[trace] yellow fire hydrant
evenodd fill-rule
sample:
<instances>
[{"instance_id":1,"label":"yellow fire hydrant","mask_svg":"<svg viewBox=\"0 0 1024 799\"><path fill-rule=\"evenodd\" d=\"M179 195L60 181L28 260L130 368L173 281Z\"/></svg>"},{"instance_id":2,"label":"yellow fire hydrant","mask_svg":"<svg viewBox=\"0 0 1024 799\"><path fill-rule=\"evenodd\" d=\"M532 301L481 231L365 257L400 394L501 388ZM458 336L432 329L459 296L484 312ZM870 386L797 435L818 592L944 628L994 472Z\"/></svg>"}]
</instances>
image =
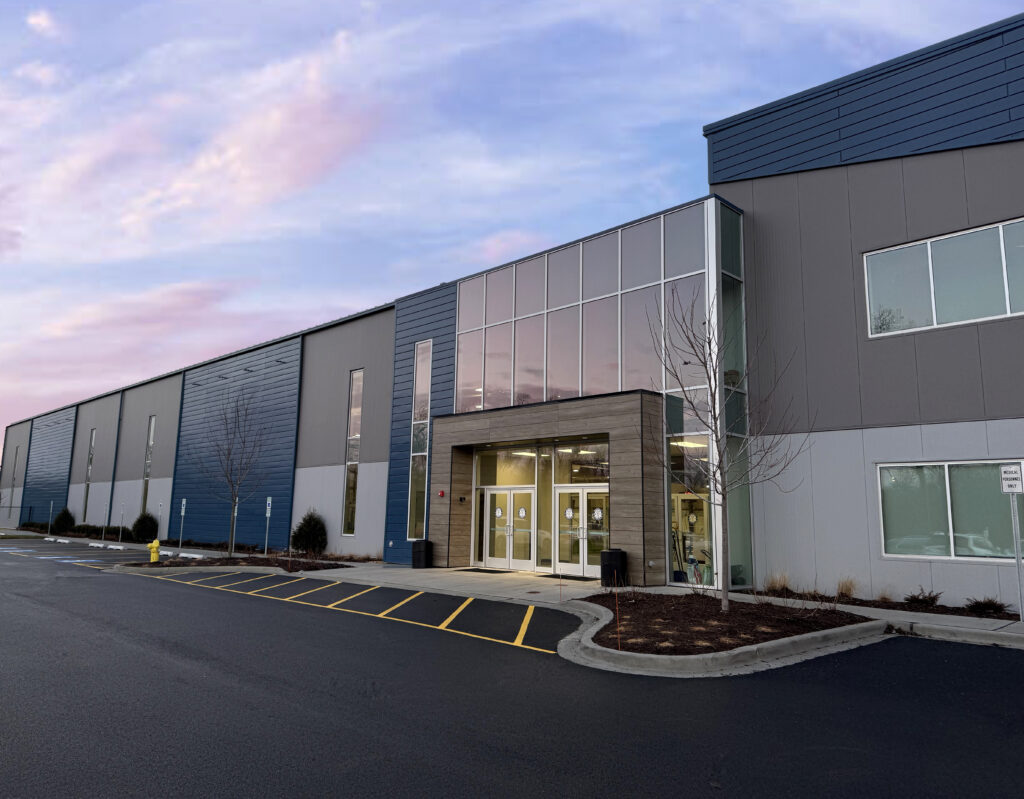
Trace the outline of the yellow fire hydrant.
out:
<instances>
[{"instance_id":1,"label":"yellow fire hydrant","mask_svg":"<svg viewBox=\"0 0 1024 799\"><path fill-rule=\"evenodd\" d=\"M150 562L153 563L159 562L159 552L160 544L158 539L155 539L146 546L150 552Z\"/></svg>"}]
</instances>

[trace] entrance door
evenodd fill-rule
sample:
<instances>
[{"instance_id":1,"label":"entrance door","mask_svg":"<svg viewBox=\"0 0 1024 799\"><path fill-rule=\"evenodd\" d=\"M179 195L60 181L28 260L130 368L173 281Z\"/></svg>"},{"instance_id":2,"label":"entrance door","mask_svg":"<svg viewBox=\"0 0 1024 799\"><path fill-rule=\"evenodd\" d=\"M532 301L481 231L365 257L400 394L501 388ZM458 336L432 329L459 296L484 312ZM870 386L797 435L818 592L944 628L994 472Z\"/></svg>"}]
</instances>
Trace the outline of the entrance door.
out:
<instances>
[{"instance_id":1,"label":"entrance door","mask_svg":"<svg viewBox=\"0 0 1024 799\"><path fill-rule=\"evenodd\" d=\"M600 552L610 546L609 494L606 485L599 488L587 488L557 489L557 545L556 573L594 577L600 577Z\"/></svg>"},{"instance_id":2,"label":"entrance door","mask_svg":"<svg viewBox=\"0 0 1024 799\"><path fill-rule=\"evenodd\" d=\"M485 562L487 567L520 570L532 570L535 533L535 512L534 491L530 489L494 489L485 489L485 517L486 521Z\"/></svg>"}]
</instances>

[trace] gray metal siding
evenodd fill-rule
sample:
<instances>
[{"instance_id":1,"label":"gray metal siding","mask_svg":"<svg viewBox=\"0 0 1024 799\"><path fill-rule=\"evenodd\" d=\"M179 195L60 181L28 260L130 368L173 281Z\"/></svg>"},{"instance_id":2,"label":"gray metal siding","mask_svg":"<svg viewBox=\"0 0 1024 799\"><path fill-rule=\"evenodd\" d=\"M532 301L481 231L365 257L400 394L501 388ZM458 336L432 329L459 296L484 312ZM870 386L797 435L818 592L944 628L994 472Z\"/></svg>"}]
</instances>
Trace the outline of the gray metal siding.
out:
<instances>
[{"instance_id":1,"label":"gray metal siding","mask_svg":"<svg viewBox=\"0 0 1024 799\"><path fill-rule=\"evenodd\" d=\"M791 364L774 397L773 419L789 404L790 425L774 424L772 430L825 430L983 420L1024 415L1024 360L1018 343L1024 339L1024 318L1019 317L868 339L863 253L1024 215L1023 179L1024 144L1015 142L946 153L924 155L718 185L714 190L744 210L748 344L758 370L751 382L752 408L760 406L772 384L771 364ZM997 176L998 163L1005 163L1008 177ZM993 180L992 192L986 191L984 180Z\"/></svg>"},{"instance_id":2,"label":"gray metal siding","mask_svg":"<svg viewBox=\"0 0 1024 799\"><path fill-rule=\"evenodd\" d=\"M24 487L31 428L31 420L9 426L5 432L3 454L2 469L0 473L0 490L8 491L16 487ZM14 452L18 448L18 463L14 464ZM4 501L8 500L5 495Z\"/></svg>"},{"instance_id":3,"label":"gray metal siding","mask_svg":"<svg viewBox=\"0 0 1024 799\"><path fill-rule=\"evenodd\" d=\"M416 342L432 338L431 416L451 413L454 406L455 364L455 323L457 299L457 284L447 284L405 300L399 300L396 305L393 396L391 419L391 441L384 551L385 561L397 563L411 563L411 542L407 541L410 442L413 390L414 354ZM430 499L428 491L427 519Z\"/></svg>"},{"instance_id":4,"label":"gray metal siding","mask_svg":"<svg viewBox=\"0 0 1024 799\"><path fill-rule=\"evenodd\" d=\"M84 483L86 478L90 433L91 429L96 429L96 437L91 481L95 483L112 481L113 477L120 395L114 394L79 406L72 460L71 484Z\"/></svg>"},{"instance_id":5,"label":"gray metal siding","mask_svg":"<svg viewBox=\"0 0 1024 799\"><path fill-rule=\"evenodd\" d=\"M116 480L141 480L143 476L149 417L156 416L156 420L151 469L151 479L171 478L174 474L183 374L179 374L124 391L117 453Z\"/></svg>"},{"instance_id":6,"label":"gray metal siding","mask_svg":"<svg viewBox=\"0 0 1024 799\"><path fill-rule=\"evenodd\" d=\"M391 423L395 314L393 307L374 315L361 318L304 336L302 388L296 468L345 464L350 372L356 369L364 369L360 453L360 462L383 462L388 460Z\"/></svg>"},{"instance_id":7,"label":"gray metal siding","mask_svg":"<svg viewBox=\"0 0 1024 799\"><path fill-rule=\"evenodd\" d=\"M953 149L1024 138L1024 14L1009 19L705 127L709 150L709 183L715 183Z\"/></svg>"},{"instance_id":8,"label":"gray metal siding","mask_svg":"<svg viewBox=\"0 0 1024 799\"><path fill-rule=\"evenodd\" d=\"M226 542L229 535L230 501L222 497L227 493L227 486L211 474L217 470L211 444L220 436L218 417L241 394L249 396L262 434L262 448L256 477L243 488L243 501L239 507L236 543L263 546L265 530L265 497L273 496L273 510L270 528L270 546L280 548L287 547L290 531L301 361L301 338L296 338L185 372L174 484L170 510L172 517L171 532L177 533L182 498L188 498L183 537L204 542Z\"/></svg>"},{"instance_id":9,"label":"gray metal siding","mask_svg":"<svg viewBox=\"0 0 1024 799\"><path fill-rule=\"evenodd\" d=\"M47 521L52 501L54 517L67 504L70 466L77 408L71 407L32 420L31 444L28 456L21 515L21 521Z\"/></svg>"}]
</instances>

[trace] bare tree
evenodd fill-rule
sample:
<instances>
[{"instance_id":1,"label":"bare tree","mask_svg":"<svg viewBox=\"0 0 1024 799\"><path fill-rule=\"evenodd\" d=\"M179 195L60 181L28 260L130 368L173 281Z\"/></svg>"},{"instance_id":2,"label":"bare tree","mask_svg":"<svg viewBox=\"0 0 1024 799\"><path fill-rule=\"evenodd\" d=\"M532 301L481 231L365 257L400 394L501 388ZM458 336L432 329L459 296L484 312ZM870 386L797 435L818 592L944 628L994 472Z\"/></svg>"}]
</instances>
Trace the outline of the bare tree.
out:
<instances>
[{"instance_id":1,"label":"bare tree","mask_svg":"<svg viewBox=\"0 0 1024 799\"><path fill-rule=\"evenodd\" d=\"M792 399L781 396L782 378L792 362L792 356L780 367L770 358L762 364L757 356L765 337L754 339L751 352L746 353L742 301L729 308L714 295L707 307L719 309L708 319L702 289L683 297L675 289L666 292L664 319L649 319L652 336L670 384L684 387L678 394L687 422L695 434L707 434L710 450L708 458L693 457L685 447L674 463L664 440L654 450L660 453L671 480L698 497L706 494L710 508L721 509L721 550L719 554L723 612L728 612L731 581L728 496L736 490L762 483L773 483L782 491L792 491L779 485L779 478L809 446L809 433L795 436L791 413ZM748 400L745 415L742 404L751 383L752 370L749 364L758 364L758 390L754 401ZM708 388L685 388L700 385Z\"/></svg>"},{"instance_id":2,"label":"bare tree","mask_svg":"<svg viewBox=\"0 0 1024 799\"><path fill-rule=\"evenodd\" d=\"M234 549L238 506L259 491L264 478L260 465L264 436L264 427L260 422L252 395L244 390L226 397L219 410L208 422L207 437L201 450L193 452L192 459L198 470L204 477L209 495L229 503L231 507L228 556L232 556Z\"/></svg>"}]
</instances>

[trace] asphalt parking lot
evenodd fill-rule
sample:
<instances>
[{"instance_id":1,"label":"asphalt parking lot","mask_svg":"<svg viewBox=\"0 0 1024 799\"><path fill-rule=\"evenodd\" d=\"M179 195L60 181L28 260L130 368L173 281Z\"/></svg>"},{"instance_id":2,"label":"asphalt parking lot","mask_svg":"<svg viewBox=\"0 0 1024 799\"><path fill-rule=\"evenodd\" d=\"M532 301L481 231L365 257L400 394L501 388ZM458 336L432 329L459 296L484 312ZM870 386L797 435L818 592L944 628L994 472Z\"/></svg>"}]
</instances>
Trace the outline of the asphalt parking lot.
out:
<instances>
[{"instance_id":1,"label":"asphalt parking lot","mask_svg":"<svg viewBox=\"0 0 1024 799\"><path fill-rule=\"evenodd\" d=\"M371 616L386 621L408 624L547 654L554 654L559 641L578 627L580 620L575 615L544 607L350 582L319 579L309 576L237 572L225 567L218 571L194 571L165 574L126 574L124 579L147 579L173 583L195 590L204 589L210 592L209 602L217 601L215 592L226 592L264 600L273 600L301 607ZM148 553L135 549L110 549L102 543L56 538L53 542L42 539L0 540L0 557L19 558L61 565L104 570L118 564L138 563L148 559Z\"/></svg>"}]
</instances>

